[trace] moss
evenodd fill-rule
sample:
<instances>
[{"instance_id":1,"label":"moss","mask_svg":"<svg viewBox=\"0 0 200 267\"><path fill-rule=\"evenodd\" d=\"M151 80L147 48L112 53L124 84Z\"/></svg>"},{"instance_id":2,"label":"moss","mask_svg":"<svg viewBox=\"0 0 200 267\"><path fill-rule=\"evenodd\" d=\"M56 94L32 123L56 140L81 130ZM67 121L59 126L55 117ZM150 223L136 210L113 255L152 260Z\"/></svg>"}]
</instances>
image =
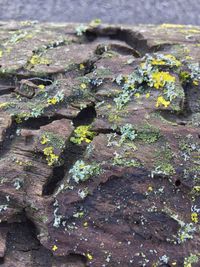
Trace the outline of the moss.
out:
<instances>
[{"instance_id":1,"label":"moss","mask_svg":"<svg viewBox=\"0 0 200 267\"><path fill-rule=\"evenodd\" d=\"M74 131L73 135L70 139L70 141L76 144L81 144L83 142L90 143L92 141L96 134L95 132L91 131L91 126L85 125L80 125L82 126L78 126Z\"/></svg>"},{"instance_id":2,"label":"moss","mask_svg":"<svg viewBox=\"0 0 200 267\"><path fill-rule=\"evenodd\" d=\"M145 125L137 130L137 139L149 144L158 141L161 136L159 129L155 128L152 126L148 124L145 124Z\"/></svg>"},{"instance_id":3,"label":"moss","mask_svg":"<svg viewBox=\"0 0 200 267\"><path fill-rule=\"evenodd\" d=\"M154 166L155 168L153 172L152 171L153 176L155 174L163 174L169 176L170 176L176 173L176 172L173 165L172 166L172 161L174 156L169 145L168 144L164 144L166 145L162 147L161 148L157 153L156 151L156 158Z\"/></svg>"},{"instance_id":4,"label":"moss","mask_svg":"<svg viewBox=\"0 0 200 267\"><path fill-rule=\"evenodd\" d=\"M155 172L158 174L163 174L169 176L167 175L172 175L176 173L174 168L172 164L164 162L157 162L157 166L155 168Z\"/></svg>"},{"instance_id":5,"label":"moss","mask_svg":"<svg viewBox=\"0 0 200 267\"><path fill-rule=\"evenodd\" d=\"M184 83L190 80L190 76L189 72L185 71L181 71L179 75L179 77L182 83Z\"/></svg>"},{"instance_id":6,"label":"moss","mask_svg":"<svg viewBox=\"0 0 200 267\"><path fill-rule=\"evenodd\" d=\"M103 78L109 76L113 74L111 70L107 68L101 67L95 70L95 75L98 77Z\"/></svg>"},{"instance_id":7,"label":"moss","mask_svg":"<svg viewBox=\"0 0 200 267\"><path fill-rule=\"evenodd\" d=\"M119 123L121 121L121 117L117 114L113 113L109 113L108 117L108 121L111 122Z\"/></svg>"},{"instance_id":8,"label":"moss","mask_svg":"<svg viewBox=\"0 0 200 267\"><path fill-rule=\"evenodd\" d=\"M27 112L24 112L16 114L14 116L16 123L20 123L24 120L27 120L31 115L31 113Z\"/></svg>"}]
</instances>

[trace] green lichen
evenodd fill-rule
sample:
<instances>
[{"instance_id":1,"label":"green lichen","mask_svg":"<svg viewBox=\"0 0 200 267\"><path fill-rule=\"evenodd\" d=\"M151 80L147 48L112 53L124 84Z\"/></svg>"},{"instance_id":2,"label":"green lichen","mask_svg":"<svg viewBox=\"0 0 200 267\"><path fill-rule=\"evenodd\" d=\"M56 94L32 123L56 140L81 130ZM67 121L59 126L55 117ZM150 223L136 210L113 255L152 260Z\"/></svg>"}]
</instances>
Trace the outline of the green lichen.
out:
<instances>
[{"instance_id":1,"label":"green lichen","mask_svg":"<svg viewBox=\"0 0 200 267\"><path fill-rule=\"evenodd\" d=\"M126 167L140 167L141 165L142 164L135 159L130 159L127 157L125 157L121 155L116 152L115 151L115 155L113 159L113 165L116 165Z\"/></svg>"},{"instance_id":2,"label":"green lichen","mask_svg":"<svg viewBox=\"0 0 200 267\"><path fill-rule=\"evenodd\" d=\"M198 263L199 261L199 255L196 255L191 253L189 257L188 255L188 257L184 259L184 267L192 267L193 262L194 263Z\"/></svg>"},{"instance_id":3,"label":"green lichen","mask_svg":"<svg viewBox=\"0 0 200 267\"><path fill-rule=\"evenodd\" d=\"M31 113L27 112L23 112L19 113L14 115L14 116L16 123L21 123L23 120L27 120L31 115Z\"/></svg>"},{"instance_id":4,"label":"green lichen","mask_svg":"<svg viewBox=\"0 0 200 267\"><path fill-rule=\"evenodd\" d=\"M78 36L82 36L86 31L88 27L85 25L81 24L77 26L75 30L77 35Z\"/></svg>"},{"instance_id":5,"label":"green lichen","mask_svg":"<svg viewBox=\"0 0 200 267\"><path fill-rule=\"evenodd\" d=\"M6 45L11 44L15 44L26 39L30 39L33 38L33 34L23 30L18 30L13 33L15 34L12 34L10 39L4 44Z\"/></svg>"},{"instance_id":6,"label":"green lichen","mask_svg":"<svg viewBox=\"0 0 200 267\"><path fill-rule=\"evenodd\" d=\"M101 20L97 18L97 19L92 20L88 25L81 24L79 25L75 28L76 34L78 36L82 36L89 28L93 28L99 26L101 24Z\"/></svg>"}]
</instances>

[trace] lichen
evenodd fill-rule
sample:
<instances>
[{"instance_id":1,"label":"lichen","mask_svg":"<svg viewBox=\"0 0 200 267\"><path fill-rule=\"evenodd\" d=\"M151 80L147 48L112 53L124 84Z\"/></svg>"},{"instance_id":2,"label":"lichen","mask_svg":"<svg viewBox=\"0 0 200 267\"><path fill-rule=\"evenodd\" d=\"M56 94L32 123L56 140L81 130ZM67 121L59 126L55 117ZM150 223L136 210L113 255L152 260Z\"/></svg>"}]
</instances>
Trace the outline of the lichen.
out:
<instances>
[{"instance_id":1,"label":"lichen","mask_svg":"<svg viewBox=\"0 0 200 267\"><path fill-rule=\"evenodd\" d=\"M131 74L123 76L121 74L115 78L115 82L122 87L122 90L117 97L114 98L114 102L116 103L117 109L122 109L131 99L134 95L135 98L143 94L145 94L147 98L151 97L150 90L155 89L159 89L160 95L157 100L156 107L163 105L165 108L169 106L171 102L178 97L184 97L184 92L175 84L176 78L168 71L162 71L158 68L165 65L165 67L170 68L174 67L178 68L181 66L181 62L176 59L173 55L168 55L156 54L152 56L147 54L143 59L145 61L141 63Z\"/></svg>"},{"instance_id":2,"label":"lichen","mask_svg":"<svg viewBox=\"0 0 200 267\"><path fill-rule=\"evenodd\" d=\"M196 212L192 212L191 215L191 221L195 223L198 223L199 219L198 221L198 213Z\"/></svg>"},{"instance_id":3,"label":"lichen","mask_svg":"<svg viewBox=\"0 0 200 267\"><path fill-rule=\"evenodd\" d=\"M47 99L48 104L52 105L56 105L58 103L63 101L64 99L64 95L63 91L58 91L60 92L57 92L54 96Z\"/></svg>"},{"instance_id":4,"label":"lichen","mask_svg":"<svg viewBox=\"0 0 200 267\"><path fill-rule=\"evenodd\" d=\"M172 162L174 155L171 150L170 146L167 144L165 144L165 145L161 147L159 151L155 153L156 159L154 163L154 169L151 173L152 177L156 174L156 175L163 174L161 175L171 176L176 173L174 166L172 165L173 161Z\"/></svg>"},{"instance_id":5,"label":"lichen","mask_svg":"<svg viewBox=\"0 0 200 267\"><path fill-rule=\"evenodd\" d=\"M64 138L59 135L52 132L50 132L44 131L41 137L40 138L40 143L43 145L47 144L53 146L54 146L54 147L62 150L64 148L65 142Z\"/></svg>"},{"instance_id":6,"label":"lichen","mask_svg":"<svg viewBox=\"0 0 200 267\"><path fill-rule=\"evenodd\" d=\"M191 253L189 257L188 255L188 257L184 259L184 267L192 267L193 262L194 263L198 263L199 261L199 255L196 255Z\"/></svg>"},{"instance_id":7,"label":"lichen","mask_svg":"<svg viewBox=\"0 0 200 267\"><path fill-rule=\"evenodd\" d=\"M32 65L39 65L41 64L46 65L51 63L51 61L49 59L42 57L39 55L34 55L30 58L29 63Z\"/></svg>"},{"instance_id":8,"label":"lichen","mask_svg":"<svg viewBox=\"0 0 200 267\"><path fill-rule=\"evenodd\" d=\"M169 106L170 105L170 101L164 100L166 99L162 96L160 96L157 98L156 107L164 106L165 108Z\"/></svg>"},{"instance_id":9,"label":"lichen","mask_svg":"<svg viewBox=\"0 0 200 267\"><path fill-rule=\"evenodd\" d=\"M4 110L12 106L13 108L16 104L12 102L3 102L5 103L1 103L0 106L0 110Z\"/></svg>"},{"instance_id":10,"label":"lichen","mask_svg":"<svg viewBox=\"0 0 200 267\"><path fill-rule=\"evenodd\" d=\"M153 72L151 76L151 82L153 82L153 86L157 89L163 88L166 84L170 83L174 83L175 81L175 77L170 74L168 73L170 72L158 71L157 72ZM150 86L152 86L152 83L149 83Z\"/></svg>"},{"instance_id":11,"label":"lichen","mask_svg":"<svg viewBox=\"0 0 200 267\"><path fill-rule=\"evenodd\" d=\"M59 159L58 154L57 156L54 152L54 148L51 146L47 146L49 147L45 147L43 150L44 155L46 156L46 160L47 160L49 166L51 166L58 162L58 157Z\"/></svg>"},{"instance_id":12,"label":"lichen","mask_svg":"<svg viewBox=\"0 0 200 267\"><path fill-rule=\"evenodd\" d=\"M142 164L135 159L130 159L121 155L116 152L115 151L113 161L113 165L117 165L125 167L140 167L141 165Z\"/></svg>"},{"instance_id":13,"label":"lichen","mask_svg":"<svg viewBox=\"0 0 200 267\"><path fill-rule=\"evenodd\" d=\"M94 163L90 165L91 164L86 164L83 160L80 160L76 161L72 168L69 170L69 174L71 174L72 179L77 183L86 181L87 180L91 177L97 175L99 175L101 171L100 166L101 165L97 164Z\"/></svg>"},{"instance_id":14,"label":"lichen","mask_svg":"<svg viewBox=\"0 0 200 267\"><path fill-rule=\"evenodd\" d=\"M87 125L80 125L82 126L78 126L74 131L73 135L70 139L71 142L77 144L81 144L82 142L89 143L91 142L96 134L95 132L91 131L91 126Z\"/></svg>"},{"instance_id":15,"label":"lichen","mask_svg":"<svg viewBox=\"0 0 200 267\"><path fill-rule=\"evenodd\" d=\"M134 128L132 124L126 124L120 127L121 137L119 143L120 145L126 141L128 140L133 141L136 137L137 135Z\"/></svg>"}]
</instances>

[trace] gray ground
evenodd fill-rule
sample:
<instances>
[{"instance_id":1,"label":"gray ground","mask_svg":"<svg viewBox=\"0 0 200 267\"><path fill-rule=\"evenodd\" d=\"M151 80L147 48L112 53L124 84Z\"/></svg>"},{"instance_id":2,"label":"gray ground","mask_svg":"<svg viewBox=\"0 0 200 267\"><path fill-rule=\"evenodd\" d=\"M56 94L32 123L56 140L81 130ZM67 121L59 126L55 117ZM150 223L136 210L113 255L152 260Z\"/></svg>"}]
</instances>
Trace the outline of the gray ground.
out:
<instances>
[{"instance_id":1,"label":"gray ground","mask_svg":"<svg viewBox=\"0 0 200 267\"><path fill-rule=\"evenodd\" d=\"M152 23L156 24L161 23L194 24L200 25L200 0L106 0L47 0L0 0L0 20L16 19L17 20L25 20L32 19L30 20L48 21L83 22L87 22L95 18L101 18L103 22L116 23L127 23L131 24L144 23Z\"/></svg>"}]
</instances>

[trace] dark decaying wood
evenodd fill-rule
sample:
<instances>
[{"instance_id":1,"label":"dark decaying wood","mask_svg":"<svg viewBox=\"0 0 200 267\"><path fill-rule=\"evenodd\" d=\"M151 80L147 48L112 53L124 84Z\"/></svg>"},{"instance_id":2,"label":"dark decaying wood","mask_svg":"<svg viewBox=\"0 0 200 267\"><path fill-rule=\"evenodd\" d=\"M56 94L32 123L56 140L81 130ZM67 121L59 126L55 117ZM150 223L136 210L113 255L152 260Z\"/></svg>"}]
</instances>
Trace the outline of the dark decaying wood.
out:
<instances>
[{"instance_id":1,"label":"dark decaying wood","mask_svg":"<svg viewBox=\"0 0 200 267\"><path fill-rule=\"evenodd\" d=\"M87 25L22 22L2 22L0 26L0 218L0 263L4 266L38 266L75 267L90 266L94 267L185 266L200 266L200 237L199 233L200 207L200 91L199 83L200 35L200 27L167 24L155 26L151 25L127 26L98 24L97 21Z\"/></svg>"}]
</instances>

